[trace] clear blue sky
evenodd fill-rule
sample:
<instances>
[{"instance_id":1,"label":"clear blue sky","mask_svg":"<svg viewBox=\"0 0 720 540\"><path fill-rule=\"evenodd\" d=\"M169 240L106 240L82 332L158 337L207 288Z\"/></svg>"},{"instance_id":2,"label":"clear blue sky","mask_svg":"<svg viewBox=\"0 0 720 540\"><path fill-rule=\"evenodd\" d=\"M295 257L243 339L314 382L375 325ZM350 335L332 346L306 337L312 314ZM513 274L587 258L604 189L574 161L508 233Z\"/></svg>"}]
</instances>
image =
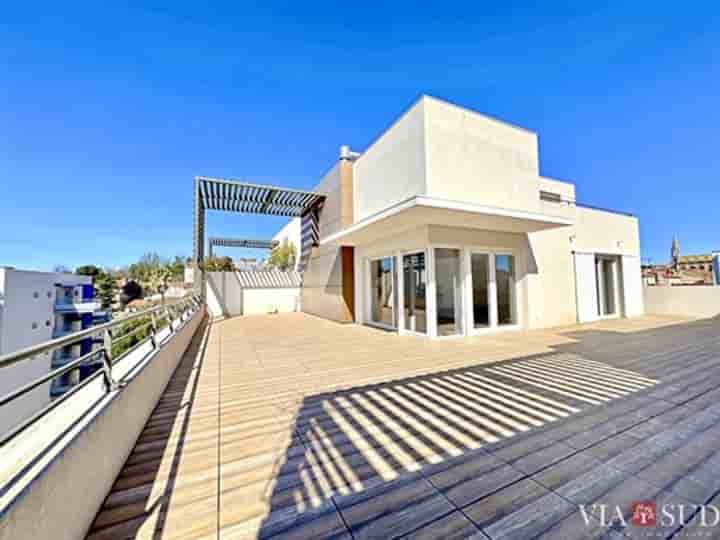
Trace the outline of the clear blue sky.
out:
<instances>
[{"instance_id":1,"label":"clear blue sky","mask_svg":"<svg viewBox=\"0 0 720 540\"><path fill-rule=\"evenodd\" d=\"M192 180L195 175L216 175L310 189L335 161L340 143L362 149L421 93L433 94L538 132L542 174L575 182L581 202L635 212L640 216L643 254L657 262L668 258L671 236L678 233L684 253L720 249L720 11L717 3L618 2L615 6L507 2L435 3L424 9L416 3L340 3L290 2L286 4L235 2L172 2L136 2L134 7L109 2L17 3L5 4L0 22L0 231L0 264L39 269L92 263L111 266L127 264L151 249L166 256L191 252ZM266 238L284 223L281 219L215 215L210 216L208 233Z\"/></svg>"}]
</instances>

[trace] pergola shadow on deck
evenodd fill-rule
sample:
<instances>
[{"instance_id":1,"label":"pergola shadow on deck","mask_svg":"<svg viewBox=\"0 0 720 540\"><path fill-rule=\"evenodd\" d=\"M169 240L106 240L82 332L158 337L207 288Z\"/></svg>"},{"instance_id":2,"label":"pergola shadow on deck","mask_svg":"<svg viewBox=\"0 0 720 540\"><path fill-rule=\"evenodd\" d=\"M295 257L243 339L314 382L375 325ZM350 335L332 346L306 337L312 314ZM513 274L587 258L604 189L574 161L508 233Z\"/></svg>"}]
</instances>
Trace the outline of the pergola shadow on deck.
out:
<instances>
[{"instance_id":1,"label":"pergola shadow on deck","mask_svg":"<svg viewBox=\"0 0 720 540\"><path fill-rule=\"evenodd\" d=\"M604 322L584 327L438 342L393 335L362 327L341 325L299 314L230 319L213 325L188 353L97 518L91 538L246 538L269 537L320 538L461 538L598 537L616 534L591 514L586 526L576 505L598 502L618 503L629 514L631 501L650 499L699 504L713 498L720 487L720 428L720 389L720 322L649 318ZM698 477L696 470L715 472Z\"/></svg>"}]
</instances>

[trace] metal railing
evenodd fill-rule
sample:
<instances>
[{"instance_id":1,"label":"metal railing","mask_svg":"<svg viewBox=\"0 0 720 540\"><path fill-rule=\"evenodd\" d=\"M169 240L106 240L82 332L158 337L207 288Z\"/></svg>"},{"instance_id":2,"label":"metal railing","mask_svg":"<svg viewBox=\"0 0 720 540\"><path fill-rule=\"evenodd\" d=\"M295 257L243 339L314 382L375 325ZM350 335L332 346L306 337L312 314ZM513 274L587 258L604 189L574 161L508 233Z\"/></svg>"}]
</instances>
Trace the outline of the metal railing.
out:
<instances>
[{"instance_id":1,"label":"metal railing","mask_svg":"<svg viewBox=\"0 0 720 540\"><path fill-rule=\"evenodd\" d=\"M61 347L74 344L89 337L95 337L102 333L103 341L101 346L42 376L28 383L0 398L0 408L42 385L77 369L84 363L99 355L102 357L102 367L61 396L51 402L5 434L0 434L0 446L4 445L50 412L98 377L103 376L106 392L117 390L121 385L113 378L112 368L115 363L148 342L152 343L152 351L163 345L158 339L158 331L169 325L170 334L177 329L173 326L179 318L178 327L203 306L199 296L193 296L176 303L158 306L132 314L126 317L98 325L31 346L11 353L0 356L0 377L3 369L42 354L49 353ZM114 358L113 346L132 337L140 335L144 331L149 333ZM149 321L134 328L130 331L113 337L113 331L122 329L129 322L138 320L147 317Z\"/></svg>"}]
</instances>

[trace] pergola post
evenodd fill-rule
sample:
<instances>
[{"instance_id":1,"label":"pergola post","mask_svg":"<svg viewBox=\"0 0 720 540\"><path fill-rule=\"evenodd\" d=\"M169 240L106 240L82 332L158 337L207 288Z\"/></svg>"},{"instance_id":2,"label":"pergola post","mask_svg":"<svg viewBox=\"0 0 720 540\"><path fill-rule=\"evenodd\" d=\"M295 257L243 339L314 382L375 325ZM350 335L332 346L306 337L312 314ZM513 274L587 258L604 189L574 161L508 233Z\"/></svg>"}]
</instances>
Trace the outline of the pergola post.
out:
<instances>
[{"instance_id":1,"label":"pergola post","mask_svg":"<svg viewBox=\"0 0 720 540\"><path fill-rule=\"evenodd\" d=\"M193 237L193 256L194 270L193 275L194 287L196 291L201 297L205 302L205 276L203 267L204 253L205 208L202 199L200 189L200 178L195 178L194 195Z\"/></svg>"},{"instance_id":2,"label":"pergola post","mask_svg":"<svg viewBox=\"0 0 720 540\"><path fill-rule=\"evenodd\" d=\"M193 246L193 261L195 265L194 280L194 287L203 300L206 301L205 288L207 276L204 269L205 229L205 210L215 210L242 213L252 213L302 219L301 261L306 261L309 257L309 250L319 242L318 215L326 198L325 194L266 185L255 184L233 180L199 176L195 178L194 191ZM272 249L276 244L272 241L241 239L216 238L211 240L210 255L214 246L243 247Z\"/></svg>"}]
</instances>

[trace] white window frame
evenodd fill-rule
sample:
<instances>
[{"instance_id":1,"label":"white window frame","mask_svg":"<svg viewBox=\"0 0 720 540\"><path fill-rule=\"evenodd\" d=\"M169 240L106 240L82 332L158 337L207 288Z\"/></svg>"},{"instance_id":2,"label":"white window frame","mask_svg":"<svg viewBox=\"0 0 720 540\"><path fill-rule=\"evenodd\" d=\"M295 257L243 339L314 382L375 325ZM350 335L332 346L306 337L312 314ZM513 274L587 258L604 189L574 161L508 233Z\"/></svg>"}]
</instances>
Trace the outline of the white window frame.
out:
<instances>
[{"instance_id":1,"label":"white window frame","mask_svg":"<svg viewBox=\"0 0 720 540\"><path fill-rule=\"evenodd\" d=\"M372 297L373 293L372 286L372 262L385 259L390 259L392 263L392 271L395 275L395 281L394 285L398 287L399 277L397 270L397 260L396 253L390 253L388 254L366 257L365 262L366 277L365 282L365 324L371 326L385 330L392 331L399 331L399 317L396 317L395 311L397 310L397 305L393 305L393 320L398 320L398 328L372 320ZM398 303L400 303L399 295L400 291L393 291Z\"/></svg>"},{"instance_id":2,"label":"white window frame","mask_svg":"<svg viewBox=\"0 0 720 540\"><path fill-rule=\"evenodd\" d=\"M397 322L398 320L398 333L401 335L406 335L422 337L430 337L430 313L431 306L429 302L430 279L429 258L428 254L429 248L428 247L400 251L395 254L397 267L398 299L399 308ZM404 284L403 257L409 255L420 254L421 252L425 255L426 274L425 278L426 284L425 293L426 329L426 333L419 332L405 329L404 310L405 300L404 295L405 291Z\"/></svg>"},{"instance_id":3,"label":"white window frame","mask_svg":"<svg viewBox=\"0 0 720 540\"><path fill-rule=\"evenodd\" d=\"M467 316L467 296L468 268L466 262L466 255L467 247L463 245L455 244L429 243L427 248L430 255L428 262L430 266L428 274L428 284L426 301L429 307L428 312L433 314L428 322L428 336L434 339L454 339L468 337ZM456 334L444 336L438 335L437 328L437 294L436 280L435 249L455 249L460 251L461 296L460 297L461 303L462 331Z\"/></svg>"},{"instance_id":4,"label":"white window frame","mask_svg":"<svg viewBox=\"0 0 720 540\"><path fill-rule=\"evenodd\" d=\"M466 251L466 260L465 264L467 271L465 288L466 303L468 307L466 311L466 329L469 336L511 331L521 330L523 317L520 300L522 291L521 285L518 279L518 260L517 250L510 248L501 247L467 246ZM498 325L497 300L496 257L504 255L514 257L514 305L516 322L510 325ZM472 285L471 258L472 254L488 255L489 265L488 299L489 303L489 327L475 328L474 321L474 313L472 295Z\"/></svg>"}]
</instances>

